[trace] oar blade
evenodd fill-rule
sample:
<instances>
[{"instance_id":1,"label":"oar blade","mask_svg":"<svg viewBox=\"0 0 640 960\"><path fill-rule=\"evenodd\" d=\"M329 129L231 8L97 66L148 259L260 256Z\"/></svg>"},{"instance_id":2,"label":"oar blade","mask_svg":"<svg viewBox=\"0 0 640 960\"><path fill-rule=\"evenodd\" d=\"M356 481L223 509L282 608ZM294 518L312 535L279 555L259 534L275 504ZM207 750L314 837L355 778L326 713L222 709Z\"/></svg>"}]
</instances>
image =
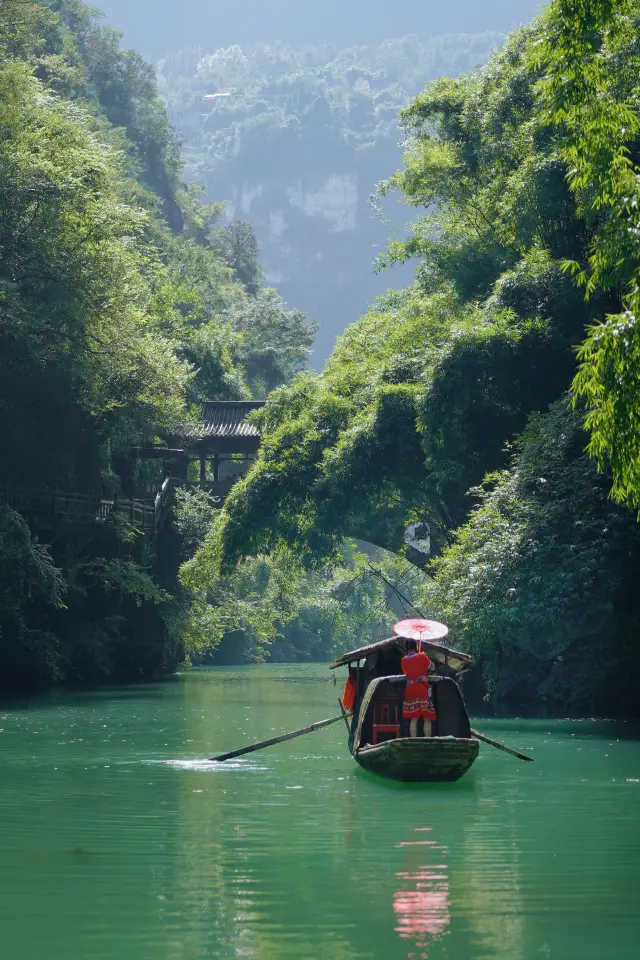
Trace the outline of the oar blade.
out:
<instances>
[{"instance_id":1,"label":"oar blade","mask_svg":"<svg viewBox=\"0 0 640 960\"><path fill-rule=\"evenodd\" d=\"M471 728L471 734L476 738L502 751L526 762L534 762L534 758L507 746L500 742L488 737L475 729Z\"/></svg>"}]
</instances>

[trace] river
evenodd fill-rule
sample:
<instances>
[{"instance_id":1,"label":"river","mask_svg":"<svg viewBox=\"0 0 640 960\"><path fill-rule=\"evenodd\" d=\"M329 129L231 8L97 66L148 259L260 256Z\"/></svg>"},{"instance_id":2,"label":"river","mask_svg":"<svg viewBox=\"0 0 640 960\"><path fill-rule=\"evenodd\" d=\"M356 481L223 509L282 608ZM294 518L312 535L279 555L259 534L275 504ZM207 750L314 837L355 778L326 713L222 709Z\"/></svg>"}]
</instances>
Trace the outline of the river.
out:
<instances>
[{"instance_id":1,"label":"river","mask_svg":"<svg viewBox=\"0 0 640 960\"><path fill-rule=\"evenodd\" d=\"M525 764L484 745L472 771L456 785L405 785L378 779L359 769L347 752L342 723L218 768L200 762L202 758L336 714L338 693L325 667L271 665L194 671L157 685L5 703L0 711L0 949L3 960L195 960L200 957L279 960L636 960L640 954L640 744L619 728L591 721L482 721L482 730L534 755L536 764Z\"/></svg>"}]
</instances>

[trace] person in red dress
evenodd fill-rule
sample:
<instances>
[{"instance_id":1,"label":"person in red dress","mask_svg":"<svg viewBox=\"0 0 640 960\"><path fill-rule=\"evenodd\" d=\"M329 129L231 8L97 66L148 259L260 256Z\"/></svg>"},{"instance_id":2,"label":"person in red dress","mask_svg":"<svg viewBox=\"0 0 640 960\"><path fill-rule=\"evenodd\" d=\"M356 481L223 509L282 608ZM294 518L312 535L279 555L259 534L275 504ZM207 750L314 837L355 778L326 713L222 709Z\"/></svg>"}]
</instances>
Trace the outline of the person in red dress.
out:
<instances>
[{"instance_id":1,"label":"person in red dress","mask_svg":"<svg viewBox=\"0 0 640 960\"><path fill-rule=\"evenodd\" d=\"M432 690L428 675L432 662L424 652L418 650L415 643L402 660L402 669L407 679L404 696L403 711L403 717L410 720L410 737L418 737L418 722L421 717L423 721L423 736L428 737L432 734L432 723L436 718L436 714L432 699Z\"/></svg>"}]
</instances>

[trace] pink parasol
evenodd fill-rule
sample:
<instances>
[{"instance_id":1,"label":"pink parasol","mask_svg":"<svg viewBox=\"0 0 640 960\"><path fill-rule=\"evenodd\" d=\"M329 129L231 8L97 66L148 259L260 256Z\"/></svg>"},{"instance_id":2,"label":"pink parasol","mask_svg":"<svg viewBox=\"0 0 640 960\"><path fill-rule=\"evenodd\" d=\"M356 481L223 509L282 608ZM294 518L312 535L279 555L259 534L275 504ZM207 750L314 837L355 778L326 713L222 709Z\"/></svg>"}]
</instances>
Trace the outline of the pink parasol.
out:
<instances>
[{"instance_id":1,"label":"pink parasol","mask_svg":"<svg viewBox=\"0 0 640 960\"><path fill-rule=\"evenodd\" d=\"M394 631L396 635L405 639L413 639L417 640L421 643L430 640L435 641L443 638L448 635L448 627L441 623L423 619L415 618L402 620L395 624Z\"/></svg>"}]
</instances>

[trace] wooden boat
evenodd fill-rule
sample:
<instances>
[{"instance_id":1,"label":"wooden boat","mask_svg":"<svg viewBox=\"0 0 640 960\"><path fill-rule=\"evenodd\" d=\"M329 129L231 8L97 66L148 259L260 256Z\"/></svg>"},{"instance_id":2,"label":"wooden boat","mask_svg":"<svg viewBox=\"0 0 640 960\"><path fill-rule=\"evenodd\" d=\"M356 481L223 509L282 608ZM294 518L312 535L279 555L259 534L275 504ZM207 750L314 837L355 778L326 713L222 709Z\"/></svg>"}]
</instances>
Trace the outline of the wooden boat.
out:
<instances>
[{"instance_id":1,"label":"wooden boat","mask_svg":"<svg viewBox=\"0 0 640 960\"><path fill-rule=\"evenodd\" d=\"M356 760L364 769L396 780L420 782L439 782L456 781L464 775L478 756L479 742L472 738L443 738L439 737L423 738L418 737L388 740L378 745L361 747L354 755Z\"/></svg>"},{"instance_id":2,"label":"wooden boat","mask_svg":"<svg viewBox=\"0 0 640 960\"><path fill-rule=\"evenodd\" d=\"M471 734L470 722L458 682L459 677L473 664L470 656L430 640L422 641L422 649L437 666L438 675L431 678L433 700L437 716L431 737L409 737L408 721L402 719L402 706L406 678L401 672L401 660L407 651L407 639L394 636L378 643L352 651L337 658L330 666L331 670L347 664L355 684L356 693L349 735L349 748L356 762L368 771L401 781L430 782L457 781L469 770L478 755L479 743Z\"/></svg>"}]
</instances>

